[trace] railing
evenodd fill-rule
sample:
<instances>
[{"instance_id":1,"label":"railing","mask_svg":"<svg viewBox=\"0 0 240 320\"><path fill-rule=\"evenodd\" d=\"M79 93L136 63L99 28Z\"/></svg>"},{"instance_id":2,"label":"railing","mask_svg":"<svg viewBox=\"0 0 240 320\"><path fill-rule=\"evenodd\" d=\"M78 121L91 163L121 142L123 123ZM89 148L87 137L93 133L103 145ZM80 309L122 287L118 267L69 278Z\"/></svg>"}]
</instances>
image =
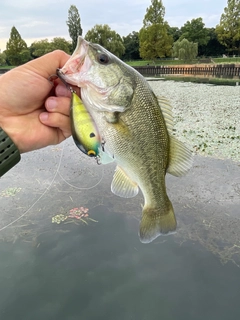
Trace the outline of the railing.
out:
<instances>
[{"instance_id":1,"label":"railing","mask_svg":"<svg viewBox=\"0 0 240 320\"><path fill-rule=\"evenodd\" d=\"M169 74L187 75L185 74L194 75L200 75L222 77L240 77L240 65L230 64L218 64L216 65L207 65L203 66L193 65L188 65L166 66L148 66L134 67L138 72L145 76L159 76Z\"/></svg>"},{"instance_id":2,"label":"railing","mask_svg":"<svg viewBox=\"0 0 240 320\"><path fill-rule=\"evenodd\" d=\"M203 75L207 76L226 77L236 77L240 78L240 64L217 64L215 65L207 65L203 66L193 65L186 65L164 66L148 66L134 67L138 72L145 76L159 76L169 74L188 75L186 74L193 75ZM8 71L8 69L0 69L0 75Z\"/></svg>"}]
</instances>

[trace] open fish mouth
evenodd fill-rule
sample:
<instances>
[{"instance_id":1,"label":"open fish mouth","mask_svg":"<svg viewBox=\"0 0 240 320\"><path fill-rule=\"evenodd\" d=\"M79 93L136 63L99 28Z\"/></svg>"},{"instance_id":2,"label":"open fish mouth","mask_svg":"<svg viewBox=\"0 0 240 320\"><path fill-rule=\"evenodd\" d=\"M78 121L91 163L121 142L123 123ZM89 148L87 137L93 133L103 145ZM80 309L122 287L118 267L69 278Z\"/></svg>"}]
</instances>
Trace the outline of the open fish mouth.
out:
<instances>
[{"instance_id":1,"label":"open fish mouth","mask_svg":"<svg viewBox=\"0 0 240 320\"><path fill-rule=\"evenodd\" d=\"M86 57L88 57L89 43L86 41L81 37L79 37L77 45L72 55L67 62L62 68L58 68L56 71L57 75L62 81L66 86L73 85L80 87L82 86L82 76L85 77L92 65L91 60Z\"/></svg>"},{"instance_id":2,"label":"open fish mouth","mask_svg":"<svg viewBox=\"0 0 240 320\"><path fill-rule=\"evenodd\" d=\"M89 89L91 92L91 96L96 95L98 96L100 100L106 100L110 93L116 89L120 85L121 79L116 77L113 82L109 83L106 81L105 77L98 75L98 68L102 63L98 60L104 57L108 63L109 60L106 53L103 54L101 50L96 45L89 42L85 40L79 36L77 46L72 55L63 67L56 70L58 76L67 87L71 86L71 85L87 89L89 95Z\"/></svg>"},{"instance_id":3,"label":"open fish mouth","mask_svg":"<svg viewBox=\"0 0 240 320\"><path fill-rule=\"evenodd\" d=\"M84 56L80 57L78 53L77 56L72 56L65 65L62 69L59 69L58 67L57 72L58 76L62 79L64 76L68 76L77 72L80 72L82 67L84 64L85 58L87 54L85 52Z\"/></svg>"}]
</instances>

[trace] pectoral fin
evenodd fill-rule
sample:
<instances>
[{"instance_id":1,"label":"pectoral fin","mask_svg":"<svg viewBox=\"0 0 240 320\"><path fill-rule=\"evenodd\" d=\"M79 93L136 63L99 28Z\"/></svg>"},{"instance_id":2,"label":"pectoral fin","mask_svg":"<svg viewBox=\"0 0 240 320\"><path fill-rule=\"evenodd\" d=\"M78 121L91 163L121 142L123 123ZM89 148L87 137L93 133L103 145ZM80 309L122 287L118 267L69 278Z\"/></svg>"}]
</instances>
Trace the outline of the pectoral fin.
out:
<instances>
[{"instance_id":1,"label":"pectoral fin","mask_svg":"<svg viewBox=\"0 0 240 320\"><path fill-rule=\"evenodd\" d=\"M130 198L136 196L138 193L138 185L129 178L123 170L118 166L117 166L113 179L111 186L111 191L116 195L121 196L119 197Z\"/></svg>"}]
</instances>

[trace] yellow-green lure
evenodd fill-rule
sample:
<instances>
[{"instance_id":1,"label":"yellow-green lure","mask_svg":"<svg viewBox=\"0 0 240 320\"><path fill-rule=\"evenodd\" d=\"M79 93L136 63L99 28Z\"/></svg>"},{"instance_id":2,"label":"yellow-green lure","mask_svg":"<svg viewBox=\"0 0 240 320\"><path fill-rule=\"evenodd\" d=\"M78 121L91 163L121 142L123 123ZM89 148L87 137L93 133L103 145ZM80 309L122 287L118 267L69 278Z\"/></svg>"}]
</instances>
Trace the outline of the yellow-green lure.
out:
<instances>
[{"instance_id":1,"label":"yellow-green lure","mask_svg":"<svg viewBox=\"0 0 240 320\"><path fill-rule=\"evenodd\" d=\"M96 126L91 116L76 93L72 90L72 94L70 114L72 134L74 141L77 146L82 152L91 157L98 157L101 144L101 140Z\"/></svg>"}]
</instances>

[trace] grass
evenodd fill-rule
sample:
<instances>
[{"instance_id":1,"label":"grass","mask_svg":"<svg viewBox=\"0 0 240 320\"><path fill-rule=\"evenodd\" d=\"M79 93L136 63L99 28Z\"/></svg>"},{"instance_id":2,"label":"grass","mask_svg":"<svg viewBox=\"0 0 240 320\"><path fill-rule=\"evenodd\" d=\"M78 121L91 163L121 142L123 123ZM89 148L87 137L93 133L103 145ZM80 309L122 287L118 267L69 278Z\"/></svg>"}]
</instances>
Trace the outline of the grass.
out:
<instances>
[{"instance_id":1,"label":"grass","mask_svg":"<svg viewBox=\"0 0 240 320\"><path fill-rule=\"evenodd\" d=\"M0 66L0 69L10 69L15 68L15 66L11 66L5 65L4 66Z\"/></svg>"},{"instance_id":2,"label":"grass","mask_svg":"<svg viewBox=\"0 0 240 320\"><path fill-rule=\"evenodd\" d=\"M240 57L236 57L234 58L215 58L212 60L216 63L221 64L229 63L231 64L240 63Z\"/></svg>"}]
</instances>

